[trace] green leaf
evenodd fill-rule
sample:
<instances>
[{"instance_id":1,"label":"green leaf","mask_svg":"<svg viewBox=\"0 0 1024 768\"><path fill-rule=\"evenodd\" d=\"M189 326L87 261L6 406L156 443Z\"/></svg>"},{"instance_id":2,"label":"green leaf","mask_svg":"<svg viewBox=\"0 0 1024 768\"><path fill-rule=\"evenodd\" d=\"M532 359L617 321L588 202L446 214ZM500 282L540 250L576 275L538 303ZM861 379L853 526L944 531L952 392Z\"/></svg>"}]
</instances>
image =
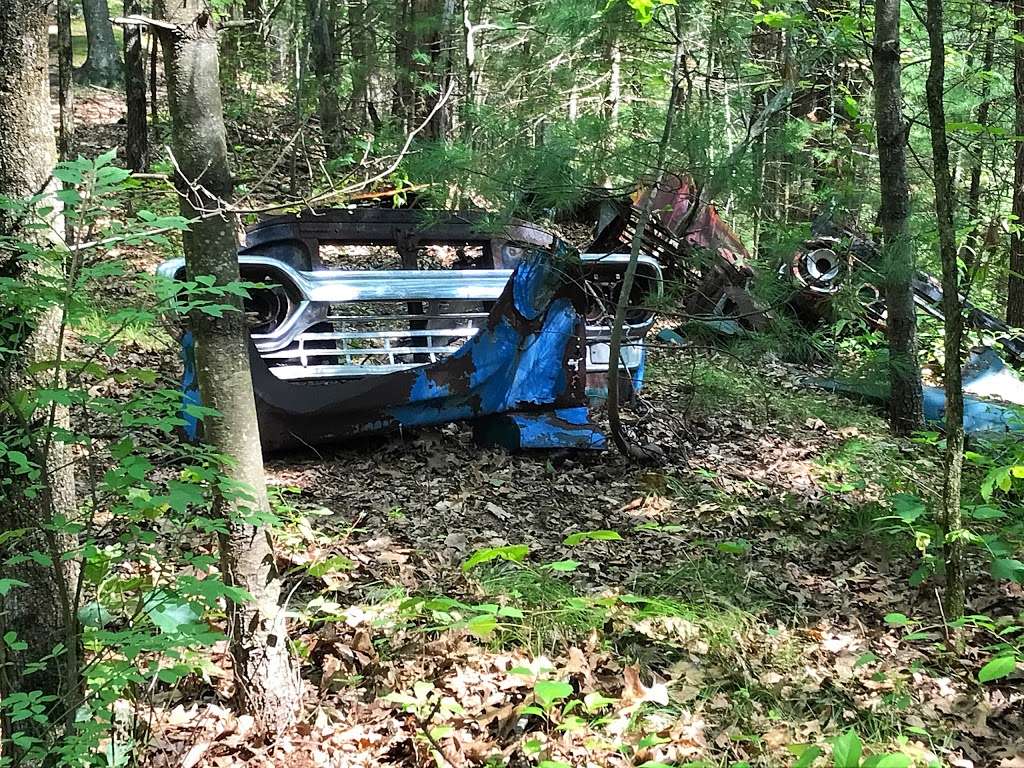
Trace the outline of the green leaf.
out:
<instances>
[{"instance_id":1,"label":"green leaf","mask_svg":"<svg viewBox=\"0 0 1024 768\"><path fill-rule=\"evenodd\" d=\"M547 564L541 567L550 570L560 572L571 572L576 570L581 564L580 562L570 559Z\"/></svg>"},{"instance_id":2,"label":"green leaf","mask_svg":"<svg viewBox=\"0 0 1024 768\"><path fill-rule=\"evenodd\" d=\"M585 541L603 541L622 540L621 536L618 532L611 530L595 530L575 533L570 535L563 540L564 546L575 546Z\"/></svg>"},{"instance_id":3,"label":"green leaf","mask_svg":"<svg viewBox=\"0 0 1024 768\"><path fill-rule=\"evenodd\" d=\"M928 510L922 499L910 494L901 493L893 496L892 501L894 514L907 524L911 525Z\"/></svg>"},{"instance_id":4,"label":"green leaf","mask_svg":"<svg viewBox=\"0 0 1024 768\"><path fill-rule=\"evenodd\" d=\"M1017 659L1012 655L1002 655L991 660L982 667L978 674L978 680L983 683L988 682L1006 677L1015 671L1017 664Z\"/></svg>"},{"instance_id":5,"label":"green leaf","mask_svg":"<svg viewBox=\"0 0 1024 768\"><path fill-rule=\"evenodd\" d=\"M83 181L82 168L73 161L59 163L53 170L53 176L64 183L72 185L81 184Z\"/></svg>"},{"instance_id":6,"label":"green leaf","mask_svg":"<svg viewBox=\"0 0 1024 768\"><path fill-rule=\"evenodd\" d=\"M854 664L855 669L870 663L877 661L879 657L874 653L869 651L861 655Z\"/></svg>"},{"instance_id":7,"label":"green leaf","mask_svg":"<svg viewBox=\"0 0 1024 768\"><path fill-rule=\"evenodd\" d=\"M113 620L113 614L99 602L93 601L82 606L78 612L78 616L83 626L97 629L101 629Z\"/></svg>"},{"instance_id":8,"label":"green leaf","mask_svg":"<svg viewBox=\"0 0 1024 768\"><path fill-rule=\"evenodd\" d=\"M834 768L859 768L862 749L862 741L856 732L852 729L832 740L833 764Z\"/></svg>"},{"instance_id":9,"label":"green leaf","mask_svg":"<svg viewBox=\"0 0 1024 768\"><path fill-rule=\"evenodd\" d=\"M737 539L739 540L725 541L717 543L717 549L721 552L727 554L737 554L735 555L745 554L750 551L751 547L750 542L744 539Z\"/></svg>"},{"instance_id":10,"label":"green leaf","mask_svg":"<svg viewBox=\"0 0 1024 768\"><path fill-rule=\"evenodd\" d=\"M893 753L889 754L877 755L868 758L862 763L862 768L908 768L912 765L912 761L910 757L901 753Z\"/></svg>"},{"instance_id":11,"label":"green leaf","mask_svg":"<svg viewBox=\"0 0 1024 768\"><path fill-rule=\"evenodd\" d=\"M12 588L19 587L27 587L30 585L18 579L2 578L0 581L0 596L5 596L10 592Z\"/></svg>"},{"instance_id":12,"label":"green leaf","mask_svg":"<svg viewBox=\"0 0 1024 768\"><path fill-rule=\"evenodd\" d=\"M592 692L586 694L584 698L584 708L588 713L592 713L607 706L617 703L618 699L605 696L598 692Z\"/></svg>"},{"instance_id":13,"label":"green leaf","mask_svg":"<svg viewBox=\"0 0 1024 768\"><path fill-rule=\"evenodd\" d=\"M798 758L791 768L810 768L818 757L822 755L823 751L821 748L813 745L797 745L800 747L799 752L796 752ZM794 748L792 745L789 749L795 752Z\"/></svg>"},{"instance_id":14,"label":"green leaf","mask_svg":"<svg viewBox=\"0 0 1024 768\"><path fill-rule=\"evenodd\" d=\"M1024 583L1024 562L1016 559L997 559L992 561L991 568L991 573L994 579L1008 580L1018 583Z\"/></svg>"},{"instance_id":15,"label":"green leaf","mask_svg":"<svg viewBox=\"0 0 1024 768\"><path fill-rule=\"evenodd\" d=\"M324 560L311 563L308 568L309 574L317 579L329 574L350 571L355 567L355 563L350 559L342 555L335 555Z\"/></svg>"},{"instance_id":16,"label":"green leaf","mask_svg":"<svg viewBox=\"0 0 1024 768\"><path fill-rule=\"evenodd\" d=\"M541 703L546 708L555 702L570 697L573 693L573 689L570 684L562 681L540 680L535 683L534 689L534 693L536 697Z\"/></svg>"},{"instance_id":17,"label":"green leaf","mask_svg":"<svg viewBox=\"0 0 1024 768\"><path fill-rule=\"evenodd\" d=\"M634 15L637 22L643 27L653 19L653 14L654 4L653 0L627 0L628 4L634 11Z\"/></svg>"},{"instance_id":18,"label":"green leaf","mask_svg":"<svg viewBox=\"0 0 1024 768\"><path fill-rule=\"evenodd\" d=\"M891 626L906 626L910 624L910 619L905 615L901 613L889 613L884 617L884 621Z\"/></svg>"},{"instance_id":19,"label":"green leaf","mask_svg":"<svg viewBox=\"0 0 1024 768\"><path fill-rule=\"evenodd\" d=\"M159 596L159 593L153 593L158 595L157 601L150 600L146 612L155 626L164 634L180 634L183 627L197 623L203 614L191 603L173 600L168 596Z\"/></svg>"},{"instance_id":20,"label":"green leaf","mask_svg":"<svg viewBox=\"0 0 1024 768\"><path fill-rule=\"evenodd\" d=\"M529 554L529 547L525 545L509 545L501 547L487 548L479 550L463 563L462 570L467 571L478 565L498 559L513 562L521 562Z\"/></svg>"},{"instance_id":21,"label":"green leaf","mask_svg":"<svg viewBox=\"0 0 1024 768\"><path fill-rule=\"evenodd\" d=\"M988 505L979 505L972 507L968 507L966 511L969 517L978 520L988 520L1005 518L1008 515L1001 509Z\"/></svg>"},{"instance_id":22,"label":"green leaf","mask_svg":"<svg viewBox=\"0 0 1024 768\"><path fill-rule=\"evenodd\" d=\"M176 665L173 667L167 667L159 669L157 673L158 679L167 684L173 685L190 673L189 668L183 665Z\"/></svg>"},{"instance_id":23,"label":"green leaf","mask_svg":"<svg viewBox=\"0 0 1024 768\"><path fill-rule=\"evenodd\" d=\"M18 640L17 632L12 630L7 632L3 636L3 641L8 647L15 651L21 651L29 648L26 642Z\"/></svg>"},{"instance_id":24,"label":"green leaf","mask_svg":"<svg viewBox=\"0 0 1024 768\"><path fill-rule=\"evenodd\" d=\"M491 636L497 627L497 621L494 615L488 614L484 614L475 616L468 621L466 625L467 630L478 639L485 640Z\"/></svg>"}]
</instances>

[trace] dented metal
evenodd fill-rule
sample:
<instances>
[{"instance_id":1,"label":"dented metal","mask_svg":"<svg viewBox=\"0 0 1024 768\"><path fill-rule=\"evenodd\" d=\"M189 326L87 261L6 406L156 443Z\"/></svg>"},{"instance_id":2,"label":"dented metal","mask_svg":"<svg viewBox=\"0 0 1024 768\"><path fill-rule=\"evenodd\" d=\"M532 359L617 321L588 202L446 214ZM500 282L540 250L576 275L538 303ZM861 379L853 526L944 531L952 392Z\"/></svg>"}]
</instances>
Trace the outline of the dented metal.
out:
<instances>
[{"instance_id":1,"label":"dented metal","mask_svg":"<svg viewBox=\"0 0 1024 768\"><path fill-rule=\"evenodd\" d=\"M622 356L617 366L609 365L607 349L618 284L628 259L619 254L587 253L581 257L539 229L520 222L494 230L480 214L450 212L433 220L410 211L332 211L308 219L280 217L252 228L239 258L241 277L269 286L253 290L246 307L251 329L250 363L263 445L268 452L348 438L361 434L470 419L481 442L517 448L604 447L604 436L589 423L587 403L606 392L605 380L614 367L637 389L642 385L646 355L642 340L654 321L653 311L637 306L628 315ZM396 246L405 269L324 269L323 250L337 244ZM456 260L468 261L472 249L473 269L418 269L423 248L456 249ZM643 295L662 293L661 267L654 258L644 257L639 268ZM198 402L187 334L184 344L186 402ZM184 278L184 261L172 260L158 268L162 276ZM194 437L200 425L189 424Z\"/></svg>"}]
</instances>

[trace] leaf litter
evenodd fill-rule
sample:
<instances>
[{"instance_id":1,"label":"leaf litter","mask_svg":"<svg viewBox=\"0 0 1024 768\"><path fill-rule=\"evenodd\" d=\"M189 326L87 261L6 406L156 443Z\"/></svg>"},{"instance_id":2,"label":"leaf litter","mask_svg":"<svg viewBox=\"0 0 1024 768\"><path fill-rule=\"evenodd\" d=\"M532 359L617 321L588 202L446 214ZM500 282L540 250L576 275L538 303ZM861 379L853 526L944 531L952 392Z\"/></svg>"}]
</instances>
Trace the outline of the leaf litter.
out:
<instances>
[{"instance_id":1,"label":"leaf litter","mask_svg":"<svg viewBox=\"0 0 1024 768\"><path fill-rule=\"evenodd\" d=\"M909 640L913 628L885 621L896 612L941 628L933 585L909 586L912 557L864 523L893 487L935 488L937 468L921 450L888 438L882 421L830 397L800 395L797 381L806 372L765 357L755 372L701 349L684 363L658 351L646 395L627 417L630 429L659 459L657 466L632 466L615 454L508 454L475 448L466 427L453 426L367 441L360 446L270 462L267 472L291 520L277 543L280 564L290 578L293 640L307 690L301 723L272 737L256 736L251 718L231 711L230 657L220 642L205 675L159 691L141 714L145 766L240 766L651 766L687 763L789 765L805 750L855 728L874 754L899 752L920 765L1024 767L1024 701L1019 677L981 687L975 675L988 658L982 637L968 636L952 649L937 630ZM971 611L1015 615L1024 610L1020 588L997 586L977 571ZM142 348L129 343L118 362L175 373L175 351L170 345ZM462 567L480 550L526 547L520 560L495 557L468 569ZM866 442L871 449L851 464L841 454ZM112 110L99 91L82 110ZM144 264L152 254L126 254Z\"/></svg>"},{"instance_id":2,"label":"leaf litter","mask_svg":"<svg viewBox=\"0 0 1024 768\"><path fill-rule=\"evenodd\" d=\"M154 725L148 765L401 765L480 766L681 764L698 760L788 766L800 745L825 745L837 734L855 727L874 753L899 751L916 762L1012 766L1024 751L1021 692L1012 685L979 688L973 677L986 654L970 644L959 655L942 647L939 635L907 642L908 628L885 622L892 613L937 620L933 588L908 586L912 563L882 537L850 535L859 513L881 499L884 468L862 467L854 484L852 469L836 469L834 458L849 441L869 437L882 447L864 461L884 464L898 448L871 416L854 430L842 423L789 421L769 407L767 417L735 417L725 404L677 411L686 382L668 377L646 396L645 433L662 448L658 466L632 466L614 454L509 454L475 448L467 428L456 425L268 463L268 476L297 519L279 543L279 564L293 576L293 632L307 687L307 708L300 726L256 744L228 707L229 687L210 693L214 701L170 703ZM780 386L793 377L781 364L775 375ZM1007 606L1020 610L1020 598L1007 595Z\"/></svg>"}]
</instances>

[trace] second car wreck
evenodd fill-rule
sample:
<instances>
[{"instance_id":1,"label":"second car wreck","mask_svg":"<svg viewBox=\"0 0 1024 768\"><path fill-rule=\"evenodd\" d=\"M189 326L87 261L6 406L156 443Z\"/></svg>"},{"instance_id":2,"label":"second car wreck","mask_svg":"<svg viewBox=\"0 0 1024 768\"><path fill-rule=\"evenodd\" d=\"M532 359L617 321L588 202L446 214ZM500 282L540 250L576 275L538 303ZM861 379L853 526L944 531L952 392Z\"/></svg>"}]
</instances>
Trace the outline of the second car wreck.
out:
<instances>
[{"instance_id":1,"label":"second car wreck","mask_svg":"<svg viewBox=\"0 0 1024 768\"><path fill-rule=\"evenodd\" d=\"M496 228L476 212L432 212L382 209L351 209L273 218L252 227L239 257L242 279L266 285L252 291L246 308L250 329L250 362L263 448L269 452L347 439L357 435L459 421L472 421L478 441L513 448L601 448L606 439L589 420L588 405L606 393L610 318L627 255L576 252L542 230L520 221ZM627 394L642 386L646 353L642 340L654 321L642 298L662 291L661 269L654 258L643 257L635 293L637 307L628 316L619 370ZM197 402L190 334L183 336L185 400ZM360 250L372 269L336 269L330 262L340 249ZM164 262L158 273L177 280L185 278L183 261ZM187 429L194 438L200 426L191 419Z\"/></svg>"}]
</instances>

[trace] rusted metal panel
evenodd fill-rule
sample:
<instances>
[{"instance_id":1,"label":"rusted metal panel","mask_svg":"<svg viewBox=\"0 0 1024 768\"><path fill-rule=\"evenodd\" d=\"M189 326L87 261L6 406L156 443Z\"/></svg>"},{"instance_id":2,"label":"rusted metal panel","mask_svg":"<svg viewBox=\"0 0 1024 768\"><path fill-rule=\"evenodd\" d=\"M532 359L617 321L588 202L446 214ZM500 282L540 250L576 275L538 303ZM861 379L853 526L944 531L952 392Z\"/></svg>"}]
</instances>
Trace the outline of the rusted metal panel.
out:
<instances>
[{"instance_id":1,"label":"rusted metal panel","mask_svg":"<svg viewBox=\"0 0 1024 768\"><path fill-rule=\"evenodd\" d=\"M588 384L608 375L609 363L599 355L610 331L605 299L617 297L616 282L625 263L621 255L586 254L586 268L576 252L525 221L494 227L484 214L371 209L273 218L251 228L239 259L243 277L275 284L256 291L246 306L252 323L250 362L264 450L275 451L345 439L364 434L463 420L476 421L478 436L485 442L523 448L604 447L605 439L588 421ZM425 246L474 247L478 251L473 270L336 270L327 267L321 254L325 246L378 244L397 248L407 266L407 255ZM646 357L641 341L653 322L651 310L639 308L629 315L621 370L639 387ZM183 338L185 403L198 403L189 334ZM644 259L643 279L654 294L661 291L661 272L656 260ZM393 316L365 309L372 303L397 302L400 308ZM161 274L183 278L184 264L176 260L160 266ZM353 330L337 323L371 323L371 330ZM194 437L199 427L193 418L189 426ZM396 330L382 329L387 322L397 322ZM453 317L464 325L452 328Z\"/></svg>"},{"instance_id":2,"label":"rusted metal panel","mask_svg":"<svg viewBox=\"0 0 1024 768\"><path fill-rule=\"evenodd\" d=\"M527 414L585 407L585 301L579 286L580 270L567 250L561 248L554 253L533 250L522 260L479 332L453 354L439 362L382 375L355 379L295 382L276 378L253 345L250 360L264 449L270 451L339 440L371 432L388 431L472 419L499 414ZM600 445L603 439L595 428L583 424L589 444ZM576 275L576 282L563 277Z\"/></svg>"}]
</instances>

